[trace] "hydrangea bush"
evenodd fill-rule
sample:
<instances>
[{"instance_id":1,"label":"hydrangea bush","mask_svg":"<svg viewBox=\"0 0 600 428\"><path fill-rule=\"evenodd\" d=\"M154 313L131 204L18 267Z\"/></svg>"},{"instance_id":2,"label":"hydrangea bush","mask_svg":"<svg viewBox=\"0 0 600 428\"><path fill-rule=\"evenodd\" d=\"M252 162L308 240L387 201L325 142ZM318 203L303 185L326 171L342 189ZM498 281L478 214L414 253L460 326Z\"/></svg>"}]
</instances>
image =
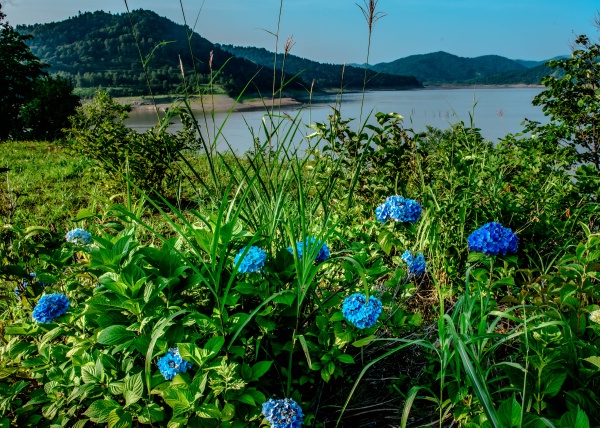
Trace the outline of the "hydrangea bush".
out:
<instances>
[{"instance_id":1,"label":"hydrangea bush","mask_svg":"<svg viewBox=\"0 0 600 428\"><path fill-rule=\"evenodd\" d=\"M516 253L518 245L518 236L509 228L503 227L500 223L494 222L489 222L473 232L468 238L468 246L471 251L476 251L488 255L504 255Z\"/></svg>"},{"instance_id":2,"label":"hydrangea bush","mask_svg":"<svg viewBox=\"0 0 600 428\"><path fill-rule=\"evenodd\" d=\"M304 416L301 407L292 399L286 398L284 399L270 399L262 404L262 414L269 423L272 428L298 428L302 426Z\"/></svg>"},{"instance_id":3,"label":"hydrangea bush","mask_svg":"<svg viewBox=\"0 0 600 428\"><path fill-rule=\"evenodd\" d=\"M370 296L367 303L367 297L361 293L355 293L343 300L342 309L342 314L349 322L358 328L361 329L369 328L375 325L379 316L382 311L382 302L376 297Z\"/></svg>"},{"instance_id":4,"label":"hydrangea bush","mask_svg":"<svg viewBox=\"0 0 600 428\"><path fill-rule=\"evenodd\" d=\"M422 207L417 201L397 195L395 195L387 198L384 203L378 206L375 211L377 220L382 223L391 220L398 222L404 222L415 223L420 218L422 211Z\"/></svg>"},{"instance_id":5,"label":"hydrangea bush","mask_svg":"<svg viewBox=\"0 0 600 428\"><path fill-rule=\"evenodd\" d=\"M164 356L159 359L157 364L161 374L163 375L166 380L172 380L176 374L181 373L186 373L193 365L189 362L184 360L181 356L179 352L178 348L171 348Z\"/></svg>"},{"instance_id":6,"label":"hydrangea bush","mask_svg":"<svg viewBox=\"0 0 600 428\"><path fill-rule=\"evenodd\" d=\"M251 246L247 251L246 255L243 258L238 268L238 272L243 273L249 273L256 272L260 271L263 267L267 258L266 252L262 249L255 246ZM242 248L236 255L234 259L234 265L237 265L247 248Z\"/></svg>"},{"instance_id":7,"label":"hydrangea bush","mask_svg":"<svg viewBox=\"0 0 600 428\"><path fill-rule=\"evenodd\" d=\"M407 264L409 275L418 276L424 274L426 269L426 264L424 254L420 253L415 256L413 254L410 250L406 250L401 257L403 261Z\"/></svg>"},{"instance_id":8,"label":"hydrangea bush","mask_svg":"<svg viewBox=\"0 0 600 428\"><path fill-rule=\"evenodd\" d=\"M66 237L66 241L78 245L87 245L91 244L92 240L92 235L85 230L80 228L76 228L67 232Z\"/></svg>"},{"instance_id":9,"label":"hydrangea bush","mask_svg":"<svg viewBox=\"0 0 600 428\"><path fill-rule=\"evenodd\" d=\"M70 304L69 299L64 294L58 293L44 295L40 298L32 313L32 318L39 323L50 323L55 319L65 314L69 308Z\"/></svg>"},{"instance_id":10,"label":"hydrangea bush","mask_svg":"<svg viewBox=\"0 0 600 428\"><path fill-rule=\"evenodd\" d=\"M304 254L309 253L314 247L319 247L319 250L316 256L315 260L318 264L326 260L330 257L330 250L328 246L325 242L318 241L313 237L307 237L305 242L300 241L296 243L296 248L299 258L302 259ZM287 251L294 255L293 247L287 247Z\"/></svg>"}]
</instances>

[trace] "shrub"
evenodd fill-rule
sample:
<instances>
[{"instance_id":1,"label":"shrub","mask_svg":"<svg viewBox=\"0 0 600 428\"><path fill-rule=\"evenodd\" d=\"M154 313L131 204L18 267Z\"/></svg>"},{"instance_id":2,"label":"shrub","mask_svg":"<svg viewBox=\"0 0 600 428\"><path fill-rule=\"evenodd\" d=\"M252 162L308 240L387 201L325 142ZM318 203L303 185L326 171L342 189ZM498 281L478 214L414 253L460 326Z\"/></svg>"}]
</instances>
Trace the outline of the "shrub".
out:
<instances>
[{"instance_id":1,"label":"shrub","mask_svg":"<svg viewBox=\"0 0 600 428\"><path fill-rule=\"evenodd\" d=\"M112 176L116 172L121 181L129 179L143 190L159 190L173 182L178 176L175 164L183 150L197 150L199 142L196 140L194 130L186 112L180 111L185 127L184 131L174 134L168 133L168 125L158 126L143 133L139 133L126 127L124 122L130 107L120 105L104 92L98 92L91 103L77 109L76 115L71 118L71 127L68 133L70 148L95 160Z\"/></svg>"}]
</instances>

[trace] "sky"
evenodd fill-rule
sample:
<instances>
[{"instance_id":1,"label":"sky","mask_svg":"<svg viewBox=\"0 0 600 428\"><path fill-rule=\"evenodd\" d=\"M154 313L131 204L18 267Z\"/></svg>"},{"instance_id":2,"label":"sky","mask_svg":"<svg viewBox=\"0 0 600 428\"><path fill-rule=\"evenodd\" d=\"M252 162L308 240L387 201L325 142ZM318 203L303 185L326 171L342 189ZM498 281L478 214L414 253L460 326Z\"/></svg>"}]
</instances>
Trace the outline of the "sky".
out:
<instances>
[{"instance_id":1,"label":"sky","mask_svg":"<svg viewBox=\"0 0 600 428\"><path fill-rule=\"evenodd\" d=\"M387 62L411 55L442 51L465 57L493 54L510 58L540 61L570 53L570 47L577 34L585 34L597 41L598 31L592 22L600 5L596 0L378 0L378 10L384 14L373 27L369 63ZM366 63L368 47L368 28L357 3L364 5L362 0L181 0L188 24L204 37L215 43L263 47L273 51L276 46L275 34L279 34L279 51L283 48L286 39L291 36L294 42L291 54L327 63ZM107 12L120 13L126 11L125 0L0 0L8 22L12 25L59 21L86 11L103 10ZM184 23L180 0L127 0L130 9L149 9L178 23Z\"/></svg>"}]
</instances>

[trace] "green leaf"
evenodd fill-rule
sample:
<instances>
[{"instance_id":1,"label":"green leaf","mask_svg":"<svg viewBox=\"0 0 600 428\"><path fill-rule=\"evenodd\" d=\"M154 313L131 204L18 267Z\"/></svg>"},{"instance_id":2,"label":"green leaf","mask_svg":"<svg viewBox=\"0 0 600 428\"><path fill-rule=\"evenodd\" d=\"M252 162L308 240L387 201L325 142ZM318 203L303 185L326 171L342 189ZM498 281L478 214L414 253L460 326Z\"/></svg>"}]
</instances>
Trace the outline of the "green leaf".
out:
<instances>
[{"instance_id":1,"label":"green leaf","mask_svg":"<svg viewBox=\"0 0 600 428\"><path fill-rule=\"evenodd\" d=\"M498 412L498 416L499 420L502 424L502 427L510 428L511 427L519 427L521 420L521 414L522 408L516 400L514 394L512 397L502 402L499 408Z\"/></svg>"},{"instance_id":2,"label":"green leaf","mask_svg":"<svg viewBox=\"0 0 600 428\"><path fill-rule=\"evenodd\" d=\"M215 354L216 354L220 351L223 346L225 341L223 337L221 336L217 336L208 340L204 346L204 350L205 349Z\"/></svg>"},{"instance_id":3,"label":"green leaf","mask_svg":"<svg viewBox=\"0 0 600 428\"><path fill-rule=\"evenodd\" d=\"M343 321L344 317L341 311L336 311L338 312L333 313L329 320L331 322Z\"/></svg>"},{"instance_id":4,"label":"green leaf","mask_svg":"<svg viewBox=\"0 0 600 428\"><path fill-rule=\"evenodd\" d=\"M388 231L386 230L382 230L379 235L378 238L378 242L382 250L383 251L388 255L390 254L393 244L394 239L394 235Z\"/></svg>"},{"instance_id":5,"label":"green leaf","mask_svg":"<svg viewBox=\"0 0 600 428\"><path fill-rule=\"evenodd\" d=\"M207 404L203 404L203 405L196 407L195 410L199 418L213 418L217 419L221 417L221 413L219 409L214 405Z\"/></svg>"},{"instance_id":6,"label":"green leaf","mask_svg":"<svg viewBox=\"0 0 600 428\"><path fill-rule=\"evenodd\" d=\"M74 424L72 428L83 428L89 420L90 419L80 419Z\"/></svg>"},{"instance_id":7,"label":"green leaf","mask_svg":"<svg viewBox=\"0 0 600 428\"><path fill-rule=\"evenodd\" d=\"M291 306L294 301L296 297L296 293L294 291L288 290L288 291L275 297L273 300L274 302L286 305L287 306Z\"/></svg>"},{"instance_id":8,"label":"green leaf","mask_svg":"<svg viewBox=\"0 0 600 428\"><path fill-rule=\"evenodd\" d=\"M600 368L600 357L598 356L593 356L591 357L585 358L584 360L589 362L596 366L599 370Z\"/></svg>"},{"instance_id":9,"label":"green leaf","mask_svg":"<svg viewBox=\"0 0 600 428\"><path fill-rule=\"evenodd\" d=\"M142 410L138 416L138 421L143 424L150 424L159 422L163 421L165 417L165 413L163 408L158 406L156 403L150 403Z\"/></svg>"},{"instance_id":10,"label":"green leaf","mask_svg":"<svg viewBox=\"0 0 600 428\"><path fill-rule=\"evenodd\" d=\"M117 345L126 341L136 336L135 332L130 331L123 325L113 325L101 331L97 339L97 343L107 345Z\"/></svg>"},{"instance_id":11,"label":"green leaf","mask_svg":"<svg viewBox=\"0 0 600 428\"><path fill-rule=\"evenodd\" d=\"M258 380L268 371L272 364L272 361L262 361L253 365L252 368L253 375L252 376L252 380Z\"/></svg>"},{"instance_id":12,"label":"green leaf","mask_svg":"<svg viewBox=\"0 0 600 428\"><path fill-rule=\"evenodd\" d=\"M377 338L375 335L370 335L370 336L360 339L352 343L353 346L358 347L363 347L367 345Z\"/></svg>"},{"instance_id":13,"label":"green leaf","mask_svg":"<svg viewBox=\"0 0 600 428\"><path fill-rule=\"evenodd\" d=\"M560 421L560 428L590 428L589 420L586 414L577 405L577 408L570 411L563 415Z\"/></svg>"},{"instance_id":14,"label":"green leaf","mask_svg":"<svg viewBox=\"0 0 600 428\"><path fill-rule=\"evenodd\" d=\"M126 411L121 408L118 408L111 411L108 417L107 424L108 422L108 428L130 428L132 425L132 414Z\"/></svg>"},{"instance_id":15,"label":"green leaf","mask_svg":"<svg viewBox=\"0 0 600 428\"><path fill-rule=\"evenodd\" d=\"M97 400L91 404L89 408L84 412L84 415L88 416L92 422L97 423L107 423L110 412L120 407L116 401L112 400Z\"/></svg>"},{"instance_id":16,"label":"green leaf","mask_svg":"<svg viewBox=\"0 0 600 428\"><path fill-rule=\"evenodd\" d=\"M567 372L561 372L551 371L549 372L545 372L546 376L542 381L545 386L542 393L549 397L553 397L560 391L563 384L567 376Z\"/></svg>"},{"instance_id":17,"label":"green leaf","mask_svg":"<svg viewBox=\"0 0 600 428\"><path fill-rule=\"evenodd\" d=\"M221 417L223 421L229 421L234 418L235 414L235 407L230 403L226 403L221 412Z\"/></svg>"},{"instance_id":18,"label":"green leaf","mask_svg":"<svg viewBox=\"0 0 600 428\"><path fill-rule=\"evenodd\" d=\"M353 357L347 354L341 354L336 357L338 361L339 361L346 364L354 364L355 362Z\"/></svg>"},{"instance_id":19,"label":"green leaf","mask_svg":"<svg viewBox=\"0 0 600 428\"><path fill-rule=\"evenodd\" d=\"M309 369L312 369L312 363L309 350L308 347L305 337L302 335L298 335L297 337L300 342L300 343L305 355Z\"/></svg>"},{"instance_id":20,"label":"green leaf","mask_svg":"<svg viewBox=\"0 0 600 428\"><path fill-rule=\"evenodd\" d=\"M248 394L242 394L238 396L237 395L236 399L241 402L249 405L255 407L256 405L256 403L252 395Z\"/></svg>"},{"instance_id":21,"label":"green leaf","mask_svg":"<svg viewBox=\"0 0 600 428\"><path fill-rule=\"evenodd\" d=\"M100 382L100 377L97 375L95 366L82 366L81 369L81 376L84 383L89 384L95 384L99 382Z\"/></svg>"},{"instance_id":22,"label":"green leaf","mask_svg":"<svg viewBox=\"0 0 600 428\"><path fill-rule=\"evenodd\" d=\"M140 400L142 397L144 392L143 381L141 372L137 374L126 379L124 383L124 391L123 395L126 401L125 409L126 408Z\"/></svg>"},{"instance_id":23,"label":"green leaf","mask_svg":"<svg viewBox=\"0 0 600 428\"><path fill-rule=\"evenodd\" d=\"M76 222L91 218L99 217L100 216L86 208L83 208L78 211L75 217L70 221Z\"/></svg>"}]
</instances>

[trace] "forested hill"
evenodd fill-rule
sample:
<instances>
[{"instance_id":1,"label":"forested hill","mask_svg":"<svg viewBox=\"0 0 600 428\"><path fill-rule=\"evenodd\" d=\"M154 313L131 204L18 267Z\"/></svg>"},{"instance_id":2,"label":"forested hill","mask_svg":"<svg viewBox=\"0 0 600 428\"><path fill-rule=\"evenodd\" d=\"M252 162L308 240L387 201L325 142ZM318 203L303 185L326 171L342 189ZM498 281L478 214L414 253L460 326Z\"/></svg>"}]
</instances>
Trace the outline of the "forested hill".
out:
<instances>
[{"instance_id":1,"label":"forested hill","mask_svg":"<svg viewBox=\"0 0 600 428\"><path fill-rule=\"evenodd\" d=\"M283 69L288 73L298 75L306 82L310 83L314 80L316 88L339 88L342 84L347 89L358 89L362 88L365 76L365 72L363 68L344 66L340 64L326 64L307 59L291 54L287 54L284 61L284 54L280 52L277 56L277 70ZM394 88L411 88L422 87L421 82L409 73L405 75L394 75L386 73L379 73L368 69L367 78L367 89ZM274 53L263 48L226 45L217 45L222 49L238 57L247 59L265 67L273 68L274 58Z\"/></svg>"},{"instance_id":2,"label":"forested hill","mask_svg":"<svg viewBox=\"0 0 600 428\"><path fill-rule=\"evenodd\" d=\"M237 96L245 85L252 80L247 92L271 93L273 85L273 55L269 55L270 61L251 61L226 51L182 25L177 24L151 11L139 9L132 12L131 17L144 60L149 57L146 77L137 47L128 14L112 14L100 11L81 13L77 16L58 22L16 27L19 32L34 35L29 45L34 54L52 67L50 71L72 78L77 88L94 88L99 86L109 88L114 95L138 95L148 92L148 78L154 93L173 93L182 83L180 57L188 85L205 84L211 80L210 57L212 51L212 69L214 73L223 66L215 81L231 95ZM285 81L290 81L285 89L296 90L307 90L315 78L315 90L340 87L342 72L341 66L323 65L310 61L311 67L320 70L315 74L309 73L290 79L298 71L297 60L287 57L291 68L286 67ZM368 88L396 88L421 87L420 83L413 77L369 74ZM357 70L346 70L345 87L362 87L364 72ZM187 39L191 35L191 49L194 57L193 61Z\"/></svg>"},{"instance_id":3,"label":"forested hill","mask_svg":"<svg viewBox=\"0 0 600 428\"><path fill-rule=\"evenodd\" d=\"M98 11L84 13L60 22L16 27L22 33L28 33L34 36L30 43L31 49L42 61L51 65L51 70L72 78L78 88L89 88L101 86L112 89L116 95L136 95L148 92L148 85L128 15L124 14L112 14ZM182 85L181 60L188 85L209 83L211 72L209 65L212 51L212 70L216 70L225 65L216 80L229 94L237 95L251 79L250 92L272 90L272 72L242 58L234 57L198 34L193 34L190 40L194 61L187 40L188 29L148 10L134 10L131 17L144 60L154 51L148 62L148 77L154 93L171 93ZM295 84L299 90L301 81Z\"/></svg>"},{"instance_id":4,"label":"forested hill","mask_svg":"<svg viewBox=\"0 0 600 428\"><path fill-rule=\"evenodd\" d=\"M461 84L539 84L542 77L551 71L539 62L519 60L513 60L497 55L489 55L472 58L461 57L441 51L433 53L409 56L387 63L379 63L371 66L375 71L401 75L409 74L415 76L426 85Z\"/></svg>"}]
</instances>

